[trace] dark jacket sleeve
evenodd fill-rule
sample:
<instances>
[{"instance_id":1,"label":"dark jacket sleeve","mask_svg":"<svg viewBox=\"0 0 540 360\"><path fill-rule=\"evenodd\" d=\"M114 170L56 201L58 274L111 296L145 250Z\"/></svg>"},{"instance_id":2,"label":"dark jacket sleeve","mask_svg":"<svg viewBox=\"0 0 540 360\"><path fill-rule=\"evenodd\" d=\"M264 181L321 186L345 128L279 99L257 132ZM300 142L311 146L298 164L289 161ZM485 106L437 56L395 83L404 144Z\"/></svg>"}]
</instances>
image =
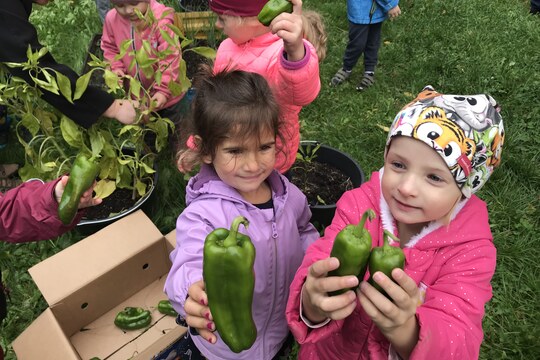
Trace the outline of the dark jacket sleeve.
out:
<instances>
[{"instance_id":1,"label":"dark jacket sleeve","mask_svg":"<svg viewBox=\"0 0 540 360\"><path fill-rule=\"evenodd\" d=\"M4 241L16 243L50 239L58 236L72 229L80 220L82 215L80 210L71 225L64 225L57 216L58 204L53 194L55 186L59 180L54 181L43 184L41 181L31 181L24 183L17 187L8 191L4 194L0 193L0 241Z\"/></svg>"},{"instance_id":2,"label":"dark jacket sleeve","mask_svg":"<svg viewBox=\"0 0 540 360\"><path fill-rule=\"evenodd\" d=\"M26 53L29 44L35 52L43 47L38 41L36 29L28 20L32 7L32 0L0 0L0 62L25 62L27 58ZM81 98L72 104L61 95L57 95L48 91L41 89L43 93L42 98L77 123L87 128L97 121L98 117L105 112L114 101L113 96L100 89L89 86ZM74 91L78 74L67 66L56 62L49 52L40 59L40 67L54 69L68 77L72 84L72 91ZM7 68L15 76L22 78L29 83L33 83L28 72L17 68Z\"/></svg>"}]
</instances>

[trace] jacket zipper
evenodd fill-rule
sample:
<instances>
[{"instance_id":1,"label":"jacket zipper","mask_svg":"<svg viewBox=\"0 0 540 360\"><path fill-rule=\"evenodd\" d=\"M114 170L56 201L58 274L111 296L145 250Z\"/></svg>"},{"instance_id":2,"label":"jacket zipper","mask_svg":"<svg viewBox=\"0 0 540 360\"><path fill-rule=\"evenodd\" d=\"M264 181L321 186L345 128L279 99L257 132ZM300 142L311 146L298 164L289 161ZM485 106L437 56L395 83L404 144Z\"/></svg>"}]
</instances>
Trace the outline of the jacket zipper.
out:
<instances>
[{"instance_id":1,"label":"jacket zipper","mask_svg":"<svg viewBox=\"0 0 540 360\"><path fill-rule=\"evenodd\" d=\"M274 264L274 270L277 274L277 247L276 240L278 236L277 230L277 226L275 222L275 214L271 224L272 232L272 242L274 250L274 254L273 258ZM272 292L272 297L269 315L267 318L264 328L266 333L267 328L275 305L275 288L276 286L275 283ZM266 345L264 340L265 336L262 336L262 346L261 348L264 353L260 355L264 355L266 352Z\"/></svg>"}]
</instances>

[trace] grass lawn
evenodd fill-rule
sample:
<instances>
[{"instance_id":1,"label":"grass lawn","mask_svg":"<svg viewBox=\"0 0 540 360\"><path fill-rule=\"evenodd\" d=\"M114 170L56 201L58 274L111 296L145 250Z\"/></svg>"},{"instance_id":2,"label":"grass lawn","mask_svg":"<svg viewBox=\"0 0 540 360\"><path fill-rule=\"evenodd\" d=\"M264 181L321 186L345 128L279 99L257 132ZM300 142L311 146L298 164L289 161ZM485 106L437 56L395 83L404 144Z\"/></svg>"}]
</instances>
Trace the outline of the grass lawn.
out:
<instances>
[{"instance_id":1,"label":"grass lawn","mask_svg":"<svg viewBox=\"0 0 540 360\"><path fill-rule=\"evenodd\" d=\"M474 94L487 92L500 102L506 130L506 141L500 167L478 195L488 203L498 262L493 282L493 299L487 304L484 322L485 337L480 354L480 359L540 359L540 328L538 324L540 279L540 247L538 243L540 186L539 135L531 132L540 125L540 18L528 15L528 1L524 0L405 0L401 1L402 16L395 21L385 23L375 85L363 94L354 89L362 74L362 62L355 68L349 82L337 88L327 86L331 77L341 65L342 56L347 40L346 2L342 0L305 0L304 7L321 12L325 19L328 35L328 56L321 66L322 89L317 99L301 111L302 139L318 140L347 152L355 158L368 176L382 166L386 131L397 111L428 84L446 94ZM8 349L7 360L15 357L8 344L46 308L46 304L27 272L28 268L81 239L82 234L76 230L54 240L18 245L0 243L0 263L5 281L12 290L8 317L0 328L0 345ZM92 0L79 0L74 8L66 0L58 0L47 8L35 11L34 21L43 40L48 42L55 57L77 69L81 68L85 50L92 33L99 30L99 22ZM172 151L162 154L160 180L149 215L164 233L173 229L175 220L183 206L184 179L172 166ZM17 152L16 146L0 152L0 162L8 162Z\"/></svg>"}]
</instances>

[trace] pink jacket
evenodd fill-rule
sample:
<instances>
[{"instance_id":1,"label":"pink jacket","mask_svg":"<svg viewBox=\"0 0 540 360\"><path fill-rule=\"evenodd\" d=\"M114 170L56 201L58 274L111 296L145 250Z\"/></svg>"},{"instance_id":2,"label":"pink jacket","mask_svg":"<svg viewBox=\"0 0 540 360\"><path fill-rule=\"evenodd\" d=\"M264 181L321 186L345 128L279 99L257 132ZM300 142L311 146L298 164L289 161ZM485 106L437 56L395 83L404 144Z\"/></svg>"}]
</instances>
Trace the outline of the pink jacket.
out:
<instances>
[{"instance_id":1,"label":"pink jacket","mask_svg":"<svg viewBox=\"0 0 540 360\"><path fill-rule=\"evenodd\" d=\"M280 132L284 139L284 143L278 138L277 145L282 151L278 151L275 168L282 173L288 170L294 162L300 139L299 113L303 106L310 104L317 96L320 90L319 66L315 48L308 41L304 40L306 54L303 60L296 62L288 61L283 50L283 40L277 36L270 33L266 33L245 43L238 45L229 39L224 40L219 47L214 65L214 71L219 71L227 68L231 68L259 73L266 78L272 88L277 99L281 106L282 116L282 124Z\"/></svg>"},{"instance_id":2,"label":"pink jacket","mask_svg":"<svg viewBox=\"0 0 540 360\"><path fill-rule=\"evenodd\" d=\"M173 96L168 86L171 80L178 81L179 73L179 63L181 56L179 48L172 48L162 36L160 30L167 32L174 40L177 35L166 25L174 23L174 10L161 4L155 0L150 0L150 8L157 20L154 26L145 28L142 32L136 30L129 21L120 16L114 8L108 12L105 20L101 42L101 47L104 53L104 58L111 63L111 70L122 70L125 74L129 74L134 77L138 76L145 89L149 90L151 97L157 92L164 94L168 99L163 108L167 108L177 103L184 95ZM143 40L148 41L150 46L158 51L162 51L168 48L173 51L154 65L154 71L161 70L163 74L160 83L155 82L155 77L147 78L135 63L132 67L133 57L127 54L119 60L114 59L120 52L123 41L133 39L137 50L141 48ZM130 48L128 52L134 50Z\"/></svg>"},{"instance_id":3,"label":"pink jacket","mask_svg":"<svg viewBox=\"0 0 540 360\"><path fill-rule=\"evenodd\" d=\"M432 222L410 241L404 251L406 258L405 270L417 283L425 297L422 305L418 307L416 315L420 329L418 342L411 355L411 359L477 359L483 337L482 322L485 305L492 295L490 282L495 269L496 253L489 226L486 204L477 197L473 195L469 200L460 202L455 215L448 227ZM291 286L286 316L290 328L301 346L298 359L395 359L395 352L389 349L390 344L363 310L359 302L353 313L344 320L333 321L318 329L309 329L300 318L300 294L309 266L316 261L328 257L336 234L347 224L356 223L366 209L371 208L377 213L377 218L368 224L368 229L373 238L373 246L382 246L383 228L396 233L393 219L381 194L379 173L374 172L370 181L358 188L345 193L338 202L336 214L331 225L327 227L324 236L309 247Z\"/></svg>"},{"instance_id":4,"label":"pink jacket","mask_svg":"<svg viewBox=\"0 0 540 360\"><path fill-rule=\"evenodd\" d=\"M58 205L53 193L58 180L43 184L41 181L31 181L24 183L17 187L4 193L0 193L0 240L15 243L50 239L70 230L76 225L82 216L80 211L72 223L67 226L62 223L57 215Z\"/></svg>"}]
</instances>

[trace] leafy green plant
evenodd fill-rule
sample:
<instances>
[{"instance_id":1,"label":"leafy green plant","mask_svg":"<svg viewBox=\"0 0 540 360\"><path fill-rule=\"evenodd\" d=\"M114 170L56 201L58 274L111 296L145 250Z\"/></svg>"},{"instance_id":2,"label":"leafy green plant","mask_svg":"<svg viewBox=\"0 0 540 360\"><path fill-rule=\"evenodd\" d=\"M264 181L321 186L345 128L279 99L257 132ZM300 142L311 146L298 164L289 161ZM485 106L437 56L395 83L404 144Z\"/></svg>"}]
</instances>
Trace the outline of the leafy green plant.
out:
<instances>
[{"instance_id":1,"label":"leafy green plant","mask_svg":"<svg viewBox=\"0 0 540 360\"><path fill-rule=\"evenodd\" d=\"M29 85L21 79L8 76L5 70L1 73L0 102L8 106L10 112L20 119L17 125L17 136L25 151L25 164L18 173L23 180L36 177L45 180L50 180L68 172L76 155L81 152L99 160L100 169L99 180L95 188L98 197L105 198L117 188L133 189L133 198L142 197L153 183L155 157L167 144L169 134L174 130L174 124L167 118L163 118L155 111L148 89L144 88L138 79L129 75L119 76L111 71L107 62L92 55L91 70L79 78L73 91L67 77L53 69L39 67L39 59L49 51L45 47L35 53L28 49L26 62L5 64L11 67L19 67L30 71L34 85ZM141 105L137 121L131 125L122 125L116 121L103 118L88 129L83 129L70 119L49 106L39 98L43 89L65 97L70 103L80 98L86 89L94 72L102 72L106 88L118 98L137 100ZM188 39L174 25L169 25L175 36L170 36L167 31L158 30L170 47L161 51L153 48L147 40L143 40L141 50L135 50L130 39L122 44L118 59L129 54L147 78L155 79L152 85L161 83L162 74L172 65L173 59L167 64L162 60L191 44L192 40ZM186 75L186 62L182 58L179 63L179 78L168 83L169 89L173 95L178 95L188 90L192 84ZM215 56L215 50L207 47L197 47L188 49L211 59ZM151 25L158 21L151 12L144 16L139 13L139 17ZM146 144L145 138L155 138L154 144ZM121 86L128 81L129 87Z\"/></svg>"},{"instance_id":2,"label":"leafy green plant","mask_svg":"<svg viewBox=\"0 0 540 360\"><path fill-rule=\"evenodd\" d=\"M298 151L296 155L296 161L301 162L307 163L311 163L317 156L317 152L321 145L320 143L315 143L307 142L305 146L299 146Z\"/></svg>"}]
</instances>

